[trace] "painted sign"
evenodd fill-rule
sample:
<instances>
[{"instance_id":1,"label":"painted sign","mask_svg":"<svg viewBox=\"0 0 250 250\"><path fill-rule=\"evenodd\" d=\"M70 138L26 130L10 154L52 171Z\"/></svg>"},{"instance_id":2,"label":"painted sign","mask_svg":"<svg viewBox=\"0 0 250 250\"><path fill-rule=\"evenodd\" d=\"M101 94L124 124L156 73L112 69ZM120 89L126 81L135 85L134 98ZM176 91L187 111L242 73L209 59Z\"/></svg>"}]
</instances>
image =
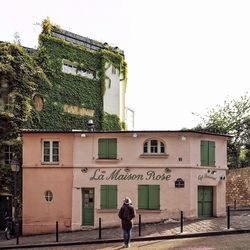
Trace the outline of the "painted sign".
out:
<instances>
[{"instance_id":1,"label":"painted sign","mask_svg":"<svg viewBox=\"0 0 250 250\"><path fill-rule=\"evenodd\" d=\"M147 171L146 173L140 174L136 174L128 172L123 172L122 169L116 169L109 174L104 170L98 169L96 169L93 174L90 178L90 180L96 181L97 180L121 180L125 181L134 180L144 181L142 180L150 181L148 180L165 181L169 181L171 177L171 175L166 173L157 174L155 171L151 170Z\"/></svg>"},{"instance_id":2,"label":"painted sign","mask_svg":"<svg viewBox=\"0 0 250 250\"><path fill-rule=\"evenodd\" d=\"M207 174L207 173L203 175L199 175L198 178L199 179L197 180L202 181L204 177L205 178L216 180L217 178L216 177L211 175L212 174Z\"/></svg>"}]
</instances>

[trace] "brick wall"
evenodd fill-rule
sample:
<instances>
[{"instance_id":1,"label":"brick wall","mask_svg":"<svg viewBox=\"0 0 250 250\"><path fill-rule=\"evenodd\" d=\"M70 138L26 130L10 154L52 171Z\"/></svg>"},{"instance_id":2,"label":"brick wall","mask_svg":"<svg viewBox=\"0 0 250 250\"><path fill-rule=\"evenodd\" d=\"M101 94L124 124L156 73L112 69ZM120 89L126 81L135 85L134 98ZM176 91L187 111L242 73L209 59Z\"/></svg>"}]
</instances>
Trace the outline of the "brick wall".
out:
<instances>
[{"instance_id":1,"label":"brick wall","mask_svg":"<svg viewBox=\"0 0 250 250\"><path fill-rule=\"evenodd\" d=\"M248 168L244 168L228 170L227 174L226 189L226 201L227 205L234 206L234 202L236 199L236 203L237 207L239 207L250 206L250 167L246 167Z\"/></svg>"}]
</instances>

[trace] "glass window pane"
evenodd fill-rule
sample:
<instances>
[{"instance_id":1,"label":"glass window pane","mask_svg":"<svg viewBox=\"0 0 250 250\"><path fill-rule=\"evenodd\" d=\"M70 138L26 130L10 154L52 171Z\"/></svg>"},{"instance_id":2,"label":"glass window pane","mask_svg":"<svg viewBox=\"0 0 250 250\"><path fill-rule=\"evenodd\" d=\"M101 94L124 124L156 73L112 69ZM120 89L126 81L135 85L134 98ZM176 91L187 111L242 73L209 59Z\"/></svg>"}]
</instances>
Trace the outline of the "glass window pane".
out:
<instances>
[{"instance_id":1,"label":"glass window pane","mask_svg":"<svg viewBox=\"0 0 250 250\"><path fill-rule=\"evenodd\" d=\"M58 155L53 155L53 162L58 162L59 160L59 159Z\"/></svg>"},{"instance_id":2,"label":"glass window pane","mask_svg":"<svg viewBox=\"0 0 250 250\"><path fill-rule=\"evenodd\" d=\"M47 202L51 202L53 198L53 195L51 191L46 191L45 194L45 199Z\"/></svg>"},{"instance_id":3,"label":"glass window pane","mask_svg":"<svg viewBox=\"0 0 250 250\"><path fill-rule=\"evenodd\" d=\"M50 161L49 156L50 155L44 155L44 162L49 162Z\"/></svg>"},{"instance_id":4,"label":"glass window pane","mask_svg":"<svg viewBox=\"0 0 250 250\"><path fill-rule=\"evenodd\" d=\"M165 148L163 143L161 141L161 147L160 151L161 153L165 153Z\"/></svg>"}]
</instances>

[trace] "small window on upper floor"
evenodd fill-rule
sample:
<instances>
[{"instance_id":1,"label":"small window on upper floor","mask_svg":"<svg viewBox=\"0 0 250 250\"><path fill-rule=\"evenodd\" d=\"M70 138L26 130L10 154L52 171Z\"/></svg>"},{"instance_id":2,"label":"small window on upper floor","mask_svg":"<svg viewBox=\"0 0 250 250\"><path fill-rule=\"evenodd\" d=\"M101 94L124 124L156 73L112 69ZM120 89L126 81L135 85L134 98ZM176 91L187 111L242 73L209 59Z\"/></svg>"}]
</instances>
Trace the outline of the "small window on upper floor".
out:
<instances>
[{"instance_id":1,"label":"small window on upper floor","mask_svg":"<svg viewBox=\"0 0 250 250\"><path fill-rule=\"evenodd\" d=\"M117 139L115 138L102 138L98 140L98 159L117 159Z\"/></svg>"},{"instance_id":2,"label":"small window on upper floor","mask_svg":"<svg viewBox=\"0 0 250 250\"><path fill-rule=\"evenodd\" d=\"M149 140L144 143L143 149L143 153L146 154L165 154L165 146L163 142L159 140L153 139L151 140Z\"/></svg>"},{"instance_id":3,"label":"small window on upper floor","mask_svg":"<svg viewBox=\"0 0 250 250\"><path fill-rule=\"evenodd\" d=\"M116 74L116 69L114 65L112 65L112 74Z\"/></svg>"},{"instance_id":4,"label":"small window on upper floor","mask_svg":"<svg viewBox=\"0 0 250 250\"><path fill-rule=\"evenodd\" d=\"M94 71L80 67L79 68L78 64L64 59L62 65L62 72L66 73L67 74L79 75L87 78L92 79L96 77L96 73Z\"/></svg>"},{"instance_id":5,"label":"small window on upper floor","mask_svg":"<svg viewBox=\"0 0 250 250\"><path fill-rule=\"evenodd\" d=\"M3 149L4 155L4 161L6 165L10 165L11 161L12 160L14 155L13 150L13 146L11 145L4 145Z\"/></svg>"},{"instance_id":6,"label":"small window on upper floor","mask_svg":"<svg viewBox=\"0 0 250 250\"><path fill-rule=\"evenodd\" d=\"M59 162L59 141L55 140L43 140L43 157L42 162L46 164L58 164Z\"/></svg>"}]
</instances>

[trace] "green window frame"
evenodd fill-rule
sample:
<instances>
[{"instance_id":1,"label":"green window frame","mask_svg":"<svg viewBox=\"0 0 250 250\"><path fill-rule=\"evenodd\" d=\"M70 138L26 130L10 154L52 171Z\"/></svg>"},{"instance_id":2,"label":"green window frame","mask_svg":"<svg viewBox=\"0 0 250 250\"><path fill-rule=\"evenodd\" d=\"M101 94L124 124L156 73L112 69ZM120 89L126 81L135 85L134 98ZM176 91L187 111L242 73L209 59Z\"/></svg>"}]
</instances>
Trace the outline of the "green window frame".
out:
<instances>
[{"instance_id":1,"label":"green window frame","mask_svg":"<svg viewBox=\"0 0 250 250\"><path fill-rule=\"evenodd\" d=\"M115 138L103 138L98 140L98 158L101 159L117 159L117 139Z\"/></svg>"},{"instance_id":2,"label":"green window frame","mask_svg":"<svg viewBox=\"0 0 250 250\"><path fill-rule=\"evenodd\" d=\"M215 166L215 141L201 141L201 151L200 149L201 157L201 166Z\"/></svg>"},{"instance_id":3,"label":"green window frame","mask_svg":"<svg viewBox=\"0 0 250 250\"><path fill-rule=\"evenodd\" d=\"M101 185L100 205L101 209L116 209L117 207L117 185Z\"/></svg>"},{"instance_id":4,"label":"green window frame","mask_svg":"<svg viewBox=\"0 0 250 250\"><path fill-rule=\"evenodd\" d=\"M155 210L160 210L160 185L138 185L138 209Z\"/></svg>"}]
</instances>

